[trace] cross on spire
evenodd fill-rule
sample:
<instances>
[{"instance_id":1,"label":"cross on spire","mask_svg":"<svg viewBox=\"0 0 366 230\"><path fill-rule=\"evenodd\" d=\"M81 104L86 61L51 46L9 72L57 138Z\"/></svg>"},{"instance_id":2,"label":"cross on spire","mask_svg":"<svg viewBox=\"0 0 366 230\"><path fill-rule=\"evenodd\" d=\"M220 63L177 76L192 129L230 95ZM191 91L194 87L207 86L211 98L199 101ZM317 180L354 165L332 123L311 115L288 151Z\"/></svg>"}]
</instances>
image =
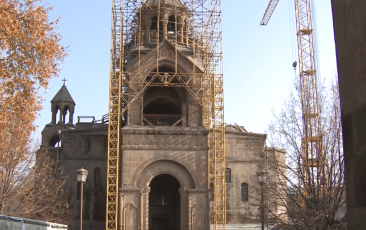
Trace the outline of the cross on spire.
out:
<instances>
[{"instance_id":1,"label":"cross on spire","mask_svg":"<svg viewBox=\"0 0 366 230\"><path fill-rule=\"evenodd\" d=\"M63 84L64 86L66 81L68 81L64 78L62 81L64 82Z\"/></svg>"}]
</instances>

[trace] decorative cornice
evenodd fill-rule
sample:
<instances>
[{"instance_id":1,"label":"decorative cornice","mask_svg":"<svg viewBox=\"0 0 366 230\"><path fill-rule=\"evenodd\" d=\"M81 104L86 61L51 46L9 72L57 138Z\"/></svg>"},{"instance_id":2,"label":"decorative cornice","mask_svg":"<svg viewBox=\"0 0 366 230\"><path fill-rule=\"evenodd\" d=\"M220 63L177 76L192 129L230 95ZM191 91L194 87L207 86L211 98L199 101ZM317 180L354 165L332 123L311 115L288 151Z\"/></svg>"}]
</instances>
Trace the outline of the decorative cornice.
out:
<instances>
[{"instance_id":1,"label":"decorative cornice","mask_svg":"<svg viewBox=\"0 0 366 230\"><path fill-rule=\"evenodd\" d=\"M190 194L207 194L209 193L209 189L187 189L186 191Z\"/></svg>"}]
</instances>

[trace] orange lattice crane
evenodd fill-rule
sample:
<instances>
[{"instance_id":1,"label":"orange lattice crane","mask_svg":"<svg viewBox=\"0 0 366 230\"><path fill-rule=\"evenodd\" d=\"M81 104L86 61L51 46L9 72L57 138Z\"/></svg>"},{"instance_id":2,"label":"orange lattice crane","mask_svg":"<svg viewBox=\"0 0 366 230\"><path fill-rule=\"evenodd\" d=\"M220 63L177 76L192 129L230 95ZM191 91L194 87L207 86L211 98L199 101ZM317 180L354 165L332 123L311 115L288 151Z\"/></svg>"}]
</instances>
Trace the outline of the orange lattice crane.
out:
<instances>
[{"instance_id":1,"label":"orange lattice crane","mask_svg":"<svg viewBox=\"0 0 366 230\"><path fill-rule=\"evenodd\" d=\"M326 178L324 170L326 160L323 151L323 145L322 134L320 128L319 104L318 100L317 77L314 43L313 16L312 13L312 0L294 0L295 7L296 27L297 39L299 75L301 95L302 117L303 132L302 141L302 155L299 164L300 175L304 175L300 185L304 190L305 197L311 196L310 193L314 192L314 189L321 188ZM279 1L280 0L271 0L267 8L260 25L267 25L268 22ZM313 186L309 187L310 183Z\"/></svg>"}]
</instances>

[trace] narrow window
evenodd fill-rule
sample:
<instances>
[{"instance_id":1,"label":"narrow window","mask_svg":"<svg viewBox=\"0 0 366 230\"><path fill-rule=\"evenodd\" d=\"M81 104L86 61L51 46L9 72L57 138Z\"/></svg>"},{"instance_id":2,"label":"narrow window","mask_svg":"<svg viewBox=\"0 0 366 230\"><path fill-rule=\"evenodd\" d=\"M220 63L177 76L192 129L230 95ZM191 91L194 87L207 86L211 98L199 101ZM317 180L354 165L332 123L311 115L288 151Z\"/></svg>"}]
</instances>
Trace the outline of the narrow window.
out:
<instances>
[{"instance_id":1,"label":"narrow window","mask_svg":"<svg viewBox=\"0 0 366 230\"><path fill-rule=\"evenodd\" d=\"M175 30L175 16L173 15L171 16L169 16L167 27L167 30L170 32L174 32Z\"/></svg>"},{"instance_id":2,"label":"narrow window","mask_svg":"<svg viewBox=\"0 0 366 230\"><path fill-rule=\"evenodd\" d=\"M231 183L231 170L228 168L226 168L225 173L225 179L226 183Z\"/></svg>"},{"instance_id":3,"label":"narrow window","mask_svg":"<svg viewBox=\"0 0 366 230\"><path fill-rule=\"evenodd\" d=\"M158 19L157 21L157 16L156 16L152 18L151 27L150 25L150 30L156 30L157 28L157 23Z\"/></svg>"},{"instance_id":4,"label":"narrow window","mask_svg":"<svg viewBox=\"0 0 366 230\"><path fill-rule=\"evenodd\" d=\"M96 185L100 183L100 168L98 167L97 166L94 170L94 185Z\"/></svg>"},{"instance_id":5,"label":"narrow window","mask_svg":"<svg viewBox=\"0 0 366 230\"><path fill-rule=\"evenodd\" d=\"M209 194L210 201L213 201L213 183L210 183L210 187Z\"/></svg>"},{"instance_id":6,"label":"narrow window","mask_svg":"<svg viewBox=\"0 0 366 230\"><path fill-rule=\"evenodd\" d=\"M248 184L246 183L242 183L241 186L241 200L244 201L248 201Z\"/></svg>"}]
</instances>

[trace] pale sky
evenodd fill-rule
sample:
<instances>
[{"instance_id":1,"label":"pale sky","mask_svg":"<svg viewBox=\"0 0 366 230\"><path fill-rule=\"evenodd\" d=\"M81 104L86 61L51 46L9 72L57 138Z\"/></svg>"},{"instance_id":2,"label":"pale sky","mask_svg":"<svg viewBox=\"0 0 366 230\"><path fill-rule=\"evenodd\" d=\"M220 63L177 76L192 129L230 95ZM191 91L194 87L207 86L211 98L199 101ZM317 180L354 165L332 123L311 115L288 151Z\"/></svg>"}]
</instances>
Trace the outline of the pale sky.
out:
<instances>
[{"instance_id":1,"label":"pale sky","mask_svg":"<svg viewBox=\"0 0 366 230\"><path fill-rule=\"evenodd\" d=\"M285 99L296 76L292 65L293 61L298 61L293 0L284 0L280 1L268 25L263 27L259 25L269 0L222 0L223 39L225 102L225 123L236 123L243 126L250 132L263 133L272 118L272 110L279 111L282 103ZM51 100L63 84L62 78L67 78L66 85L76 104L74 118L75 123L78 116L94 116L98 119L108 112L110 50L111 0L46 0L53 9L50 13L52 19L60 18L58 29L63 37L62 44L69 47L68 55L62 65L59 77L51 81L50 86L44 95L43 109L40 114L40 118L35 121L38 126L36 137L40 137L40 133L46 124L51 122ZM331 1L317 0L315 4L315 24L317 41L318 71L318 77L323 80L331 79L337 72L331 5Z\"/></svg>"}]
</instances>

